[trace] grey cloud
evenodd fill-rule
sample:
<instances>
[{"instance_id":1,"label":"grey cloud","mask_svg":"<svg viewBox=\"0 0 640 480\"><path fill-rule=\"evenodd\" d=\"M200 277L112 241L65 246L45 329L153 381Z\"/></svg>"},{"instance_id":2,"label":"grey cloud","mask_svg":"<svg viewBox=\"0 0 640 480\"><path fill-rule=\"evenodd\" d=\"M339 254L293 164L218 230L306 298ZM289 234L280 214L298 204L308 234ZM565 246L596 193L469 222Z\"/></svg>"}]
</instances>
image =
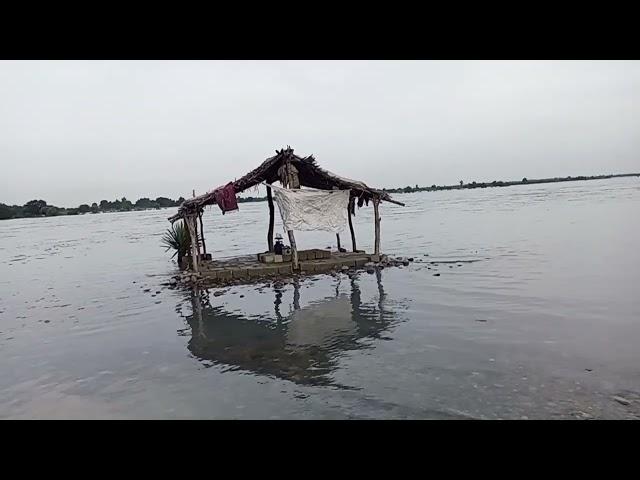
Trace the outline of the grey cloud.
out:
<instances>
[{"instance_id":1,"label":"grey cloud","mask_svg":"<svg viewBox=\"0 0 640 480\"><path fill-rule=\"evenodd\" d=\"M0 61L0 202L20 204L37 197L62 206L123 197L187 196L192 189L203 192L242 175L282 146L291 145L299 154L313 154L328 170L378 186L427 185L467 181L639 171L640 62L632 61L503 61L366 61L289 61L285 62L249 61L117 61Z\"/></svg>"}]
</instances>

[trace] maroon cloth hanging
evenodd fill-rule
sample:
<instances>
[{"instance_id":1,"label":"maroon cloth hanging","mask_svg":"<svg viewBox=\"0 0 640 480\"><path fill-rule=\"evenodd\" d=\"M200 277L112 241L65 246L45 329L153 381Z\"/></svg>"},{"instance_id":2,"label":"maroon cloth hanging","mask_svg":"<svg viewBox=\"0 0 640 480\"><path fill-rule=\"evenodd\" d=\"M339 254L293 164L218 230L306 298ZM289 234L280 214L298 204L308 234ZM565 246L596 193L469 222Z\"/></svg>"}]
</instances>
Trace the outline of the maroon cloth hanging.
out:
<instances>
[{"instance_id":1,"label":"maroon cloth hanging","mask_svg":"<svg viewBox=\"0 0 640 480\"><path fill-rule=\"evenodd\" d=\"M237 200L235 190L232 181L225 186L214 190L214 198L216 202L224 215L226 211L238 210Z\"/></svg>"}]
</instances>

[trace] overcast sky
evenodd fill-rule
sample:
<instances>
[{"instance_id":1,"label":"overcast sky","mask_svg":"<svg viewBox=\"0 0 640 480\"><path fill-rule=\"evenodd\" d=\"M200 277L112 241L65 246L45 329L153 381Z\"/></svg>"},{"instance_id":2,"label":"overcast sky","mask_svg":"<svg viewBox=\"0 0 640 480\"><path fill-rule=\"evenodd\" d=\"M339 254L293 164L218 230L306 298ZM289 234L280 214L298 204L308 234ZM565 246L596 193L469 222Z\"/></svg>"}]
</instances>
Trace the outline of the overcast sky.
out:
<instances>
[{"instance_id":1,"label":"overcast sky","mask_svg":"<svg viewBox=\"0 0 640 480\"><path fill-rule=\"evenodd\" d=\"M314 154L321 165L334 172L379 187L391 187L511 179L640 171L640 62L568 61L133 61L1 61L0 70L0 203L21 204L36 197L63 207L107 199L167 196L174 198L204 192L243 175L283 146L290 145L300 155Z\"/></svg>"}]
</instances>

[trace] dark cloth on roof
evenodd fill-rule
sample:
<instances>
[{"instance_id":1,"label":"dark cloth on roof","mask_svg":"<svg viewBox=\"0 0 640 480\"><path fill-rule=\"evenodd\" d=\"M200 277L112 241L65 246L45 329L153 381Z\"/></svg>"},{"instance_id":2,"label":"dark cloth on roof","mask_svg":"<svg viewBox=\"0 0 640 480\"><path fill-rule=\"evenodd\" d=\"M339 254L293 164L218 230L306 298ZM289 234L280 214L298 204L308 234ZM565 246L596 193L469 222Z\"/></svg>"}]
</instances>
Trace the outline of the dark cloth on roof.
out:
<instances>
[{"instance_id":1,"label":"dark cloth on roof","mask_svg":"<svg viewBox=\"0 0 640 480\"><path fill-rule=\"evenodd\" d=\"M218 188L213 192L215 201L220 208L223 214L228 211L238 210L238 208L235 190L232 181L225 186Z\"/></svg>"}]
</instances>

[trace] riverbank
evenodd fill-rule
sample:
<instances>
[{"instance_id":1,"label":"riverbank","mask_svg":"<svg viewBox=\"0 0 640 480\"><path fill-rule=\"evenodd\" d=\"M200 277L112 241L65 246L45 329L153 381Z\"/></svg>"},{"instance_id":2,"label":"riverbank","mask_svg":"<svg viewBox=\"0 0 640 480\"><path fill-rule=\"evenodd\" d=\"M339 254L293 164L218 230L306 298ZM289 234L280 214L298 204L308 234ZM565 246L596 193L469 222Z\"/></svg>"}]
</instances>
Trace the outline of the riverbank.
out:
<instances>
[{"instance_id":1,"label":"riverbank","mask_svg":"<svg viewBox=\"0 0 640 480\"><path fill-rule=\"evenodd\" d=\"M627 174L600 175L596 176L583 176L571 177L573 176L536 179L532 179L524 178L518 181L504 181L478 182L464 183L462 180L459 184L451 185L438 186L434 184L430 187L412 187L408 186L403 188L389 189L385 189L390 193L409 193L427 191L454 190L482 188L495 187L504 187L520 185L539 184L565 182L609 179L627 177L640 177L640 173L631 173Z\"/></svg>"}]
</instances>

